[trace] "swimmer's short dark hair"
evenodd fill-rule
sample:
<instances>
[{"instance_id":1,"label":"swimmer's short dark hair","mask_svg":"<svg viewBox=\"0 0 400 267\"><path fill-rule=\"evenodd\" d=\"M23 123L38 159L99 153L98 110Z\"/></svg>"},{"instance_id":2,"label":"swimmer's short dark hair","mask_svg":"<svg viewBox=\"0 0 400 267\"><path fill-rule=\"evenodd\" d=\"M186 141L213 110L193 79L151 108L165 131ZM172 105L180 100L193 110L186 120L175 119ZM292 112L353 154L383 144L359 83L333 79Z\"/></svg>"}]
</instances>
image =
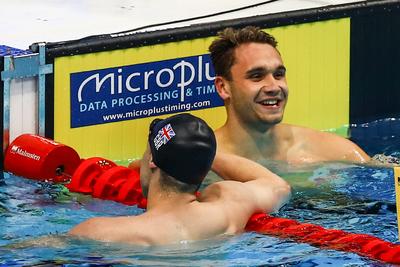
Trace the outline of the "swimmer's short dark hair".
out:
<instances>
[{"instance_id":1,"label":"swimmer's short dark hair","mask_svg":"<svg viewBox=\"0 0 400 267\"><path fill-rule=\"evenodd\" d=\"M194 184L188 184L180 181L176 179L164 172L164 171L160 170L163 175L160 178L160 182L161 188L165 191L173 192L188 193L194 193L199 190L201 183L193 185Z\"/></svg>"},{"instance_id":2,"label":"swimmer's short dark hair","mask_svg":"<svg viewBox=\"0 0 400 267\"><path fill-rule=\"evenodd\" d=\"M215 72L217 76L221 76L229 80L232 80L231 73L231 68L235 61L234 54L234 49L242 44L249 43L259 43L268 44L275 48L277 47L277 42L273 36L261 30L260 28L252 26L248 26L240 29L227 28L222 31L218 32L217 39L214 40L209 47L209 51L211 54L211 58L214 68Z\"/></svg>"}]
</instances>

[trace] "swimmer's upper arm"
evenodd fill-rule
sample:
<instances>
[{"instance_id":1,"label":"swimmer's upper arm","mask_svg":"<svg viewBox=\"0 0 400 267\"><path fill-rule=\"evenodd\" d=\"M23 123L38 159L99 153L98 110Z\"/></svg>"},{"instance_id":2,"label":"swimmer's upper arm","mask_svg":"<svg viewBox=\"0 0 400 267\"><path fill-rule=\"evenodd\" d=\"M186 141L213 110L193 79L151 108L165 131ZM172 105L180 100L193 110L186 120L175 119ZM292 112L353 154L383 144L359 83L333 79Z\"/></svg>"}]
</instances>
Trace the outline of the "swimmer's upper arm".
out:
<instances>
[{"instance_id":1,"label":"swimmer's upper arm","mask_svg":"<svg viewBox=\"0 0 400 267\"><path fill-rule=\"evenodd\" d=\"M345 155L346 160L353 161L351 162L366 163L371 161L371 160L370 156L359 147L356 144L352 143L353 147L352 151L350 153ZM352 141L347 140L350 142Z\"/></svg>"},{"instance_id":2,"label":"swimmer's upper arm","mask_svg":"<svg viewBox=\"0 0 400 267\"><path fill-rule=\"evenodd\" d=\"M289 198L291 193L291 189L290 185L286 182L284 182L279 185L271 186L268 179L258 179L244 183L243 187L248 190L249 197L251 197L257 211L254 212L265 212L269 213L278 210Z\"/></svg>"},{"instance_id":3,"label":"swimmer's upper arm","mask_svg":"<svg viewBox=\"0 0 400 267\"><path fill-rule=\"evenodd\" d=\"M214 222L218 221L217 226L218 225L228 233L235 233L238 231L242 231L246 224L250 216L258 211L256 204L253 197L247 189L243 187L243 183L232 181L220 181L209 186L202 192L199 198L200 202L208 202L209 206L206 206L207 212L213 214L212 218Z\"/></svg>"},{"instance_id":4,"label":"swimmer's upper arm","mask_svg":"<svg viewBox=\"0 0 400 267\"><path fill-rule=\"evenodd\" d=\"M91 218L77 225L71 229L67 234L72 235L80 237L84 237L88 238L97 239L96 237L98 234L98 227L99 229L102 222L100 218Z\"/></svg>"},{"instance_id":5,"label":"swimmer's upper arm","mask_svg":"<svg viewBox=\"0 0 400 267\"><path fill-rule=\"evenodd\" d=\"M305 128L297 127L297 135L307 137L303 140L306 140L305 144L310 144L306 146L311 150L313 154L321 156L323 160L336 161L350 161L356 163L366 163L372 159L356 144L348 139L333 133L324 132L316 130Z\"/></svg>"},{"instance_id":6,"label":"swimmer's upper arm","mask_svg":"<svg viewBox=\"0 0 400 267\"><path fill-rule=\"evenodd\" d=\"M233 213L238 216L242 216L243 212L249 216L254 213L261 212L265 212L269 213L278 209L286 202L290 195L291 189L290 185L285 182L279 185L272 185L268 179L261 179L263 178L242 183L234 181L220 181L209 186L201 193L200 201L204 201L218 203L226 207L230 207L226 211Z\"/></svg>"},{"instance_id":7,"label":"swimmer's upper arm","mask_svg":"<svg viewBox=\"0 0 400 267\"><path fill-rule=\"evenodd\" d=\"M360 162L362 163L369 162L371 159L369 155L355 143L349 140L344 138L344 139L348 144L348 145L352 147L353 149L352 153L349 154L351 155L348 155L349 159L356 162Z\"/></svg>"},{"instance_id":8,"label":"swimmer's upper arm","mask_svg":"<svg viewBox=\"0 0 400 267\"><path fill-rule=\"evenodd\" d=\"M332 135L331 140L334 142L329 142L331 146L331 153L334 151L338 160L343 160L355 162L360 163L365 163L371 160L371 158L356 144L348 139L345 138L337 135L331 134L329 135Z\"/></svg>"},{"instance_id":9,"label":"swimmer's upper arm","mask_svg":"<svg viewBox=\"0 0 400 267\"><path fill-rule=\"evenodd\" d=\"M225 200L229 198L233 201L242 201L252 205L253 212L264 211L268 212L280 206L288 197L291 190L289 184L280 177L254 161L235 155L218 152L214 161L212 169L223 179L233 181L224 181L214 184L215 188L211 187L209 190L214 194L217 199L219 197Z\"/></svg>"},{"instance_id":10,"label":"swimmer's upper arm","mask_svg":"<svg viewBox=\"0 0 400 267\"><path fill-rule=\"evenodd\" d=\"M121 223L121 217L95 217L86 220L72 228L67 234L90 239L105 241L117 241L121 235L124 236L123 232L125 228L124 223ZM115 227L117 225L120 227Z\"/></svg>"},{"instance_id":11,"label":"swimmer's upper arm","mask_svg":"<svg viewBox=\"0 0 400 267\"><path fill-rule=\"evenodd\" d=\"M154 243L152 236L153 236L152 232L146 231L142 224L131 218L125 217L96 217L87 220L79 224L70 230L68 234L73 236L107 242L114 242L129 243L146 246ZM138 229L142 229L139 232Z\"/></svg>"}]
</instances>

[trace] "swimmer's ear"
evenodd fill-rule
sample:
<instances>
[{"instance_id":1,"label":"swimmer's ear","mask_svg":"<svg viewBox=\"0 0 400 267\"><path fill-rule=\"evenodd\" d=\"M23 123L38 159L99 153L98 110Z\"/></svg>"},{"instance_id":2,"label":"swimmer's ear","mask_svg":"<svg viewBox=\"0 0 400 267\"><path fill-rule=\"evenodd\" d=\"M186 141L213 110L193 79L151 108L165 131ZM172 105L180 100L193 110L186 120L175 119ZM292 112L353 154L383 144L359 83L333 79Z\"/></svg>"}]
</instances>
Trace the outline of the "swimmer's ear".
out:
<instances>
[{"instance_id":1,"label":"swimmer's ear","mask_svg":"<svg viewBox=\"0 0 400 267\"><path fill-rule=\"evenodd\" d=\"M229 99L231 95L230 88L228 81L221 76L216 76L214 82L216 89L220 97L224 100L225 100Z\"/></svg>"},{"instance_id":2,"label":"swimmer's ear","mask_svg":"<svg viewBox=\"0 0 400 267\"><path fill-rule=\"evenodd\" d=\"M149 163L149 168L152 169L157 168L156 164L153 162L152 154L151 156L150 154Z\"/></svg>"}]
</instances>

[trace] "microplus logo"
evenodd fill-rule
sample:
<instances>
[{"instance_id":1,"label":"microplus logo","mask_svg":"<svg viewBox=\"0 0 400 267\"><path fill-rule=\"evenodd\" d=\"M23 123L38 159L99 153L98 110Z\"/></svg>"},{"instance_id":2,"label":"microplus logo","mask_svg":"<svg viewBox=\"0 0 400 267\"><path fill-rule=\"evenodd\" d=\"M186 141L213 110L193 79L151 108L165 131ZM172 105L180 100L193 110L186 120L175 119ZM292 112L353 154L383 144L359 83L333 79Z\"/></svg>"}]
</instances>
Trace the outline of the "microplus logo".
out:
<instances>
[{"instance_id":1,"label":"microplus logo","mask_svg":"<svg viewBox=\"0 0 400 267\"><path fill-rule=\"evenodd\" d=\"M224 104L215 90L214 81L214 72L212 68L209 54L196 56L120 67L76 73L71 73L71 127L78 127L137 118L177 112L172 106L186 107L185 111L220 106ZM199 102L203 103L208 100L210 105L195 105ZM114 119L105 121L104 116L110 117L112 114ZM123 114L143 114L138 116L123 116ZM137 111L152 110L151 114Z\"/></svg>"},{"instance_id":2,"label":"microplus logo","mask_svg":"<svg viewBox=\"0 0 400 267\"><path fill-rule=\"evenodd\" d=\"M39 161L41 157L40 156L33 153L30 153L23 149L18 146L14 145L11 148L11 153L17 154L22 156L25 157L30 158L34 160Z\"/></svg>"}]
</instances>

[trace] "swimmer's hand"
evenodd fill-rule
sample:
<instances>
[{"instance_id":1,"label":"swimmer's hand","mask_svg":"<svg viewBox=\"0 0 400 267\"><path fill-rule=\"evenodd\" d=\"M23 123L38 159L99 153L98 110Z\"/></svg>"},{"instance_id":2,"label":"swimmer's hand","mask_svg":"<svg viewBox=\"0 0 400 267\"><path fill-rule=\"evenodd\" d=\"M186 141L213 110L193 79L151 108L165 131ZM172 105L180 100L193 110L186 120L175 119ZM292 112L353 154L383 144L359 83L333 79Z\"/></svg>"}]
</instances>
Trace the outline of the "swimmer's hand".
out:
<instances>
[{"instance_id":1,"label":"swimmer's hand","mask_svg":"<svg viewBox=\"0 0 400 267\"><path fill-rule=\"evenodd\" d=\"M369 161L368 165L372 165L378 167L391 167L400 166L400 159L396 157L388 155L381 154L377 154L372 157L370 163Z\"/></svg>"}]
</instances>

